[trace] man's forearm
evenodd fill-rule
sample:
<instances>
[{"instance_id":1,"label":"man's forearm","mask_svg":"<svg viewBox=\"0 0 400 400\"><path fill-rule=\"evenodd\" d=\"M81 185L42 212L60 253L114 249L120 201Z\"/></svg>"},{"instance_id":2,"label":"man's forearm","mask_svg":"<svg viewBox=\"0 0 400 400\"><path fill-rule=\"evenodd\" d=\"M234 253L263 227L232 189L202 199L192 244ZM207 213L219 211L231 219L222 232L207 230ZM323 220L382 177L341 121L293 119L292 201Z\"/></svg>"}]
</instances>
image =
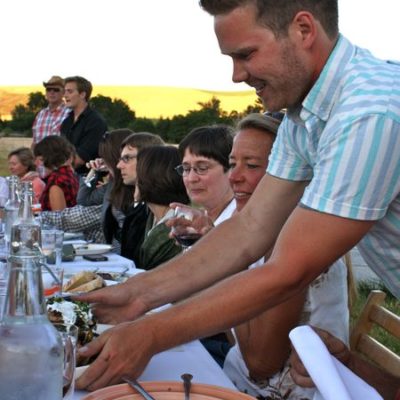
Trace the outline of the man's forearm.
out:
<instances>
[{"instance_id":1,"label":"man's forearm","mask_svg":"<svg viewBox=\"0 0 400 400\"><path fill-rule=\"evenodd\" d=\"M178 301L223 279L246 268L253 262L266 254L274 244L278 234L290 214L297 205L305 186L304 182L292 182L279 180L267 175L259 184L256 190L243 210L215 228L202 238L191 250L148 272L148 276L141 278L144 282L141 294L142 300L148 307L153 308L166 303ZM267 189L272 198L277 198L275 203L264 195ZM281 204L278 209L275 204Z\"/></svg>"},{"instance_id":2,"label":"man's forearm","mask_svg":"<svg viewBox=\"0 0 400 400\"><path fill-rule=\"evenodd\" d=\"M145 276L141 277L143 288L151 288L151 290L144 289L142 299L151 309L166 303L175 302L185 298L225 278L246 268L258 256L253 253L258 249L252 249L250 244L246 247L246 251L241 250L240 246L230 246L229 243L234 243L238 240L236 235L238 231L244 232L248 227L242 226L240 221L227 220L214 229L193 246L191 250L180 255L153 270L147 272ZM264 252L259 249L260 254Z\"/></svg>"}]
</instances>

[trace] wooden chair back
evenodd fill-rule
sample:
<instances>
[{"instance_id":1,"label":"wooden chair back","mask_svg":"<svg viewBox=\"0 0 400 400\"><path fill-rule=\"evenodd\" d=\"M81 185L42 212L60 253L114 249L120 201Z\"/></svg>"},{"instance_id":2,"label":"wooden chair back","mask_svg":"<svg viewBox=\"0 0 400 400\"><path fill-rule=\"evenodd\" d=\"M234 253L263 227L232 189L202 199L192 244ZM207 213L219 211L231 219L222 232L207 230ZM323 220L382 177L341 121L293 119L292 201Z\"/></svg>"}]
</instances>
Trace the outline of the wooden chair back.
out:
<instances>
[{"instance_id":1,"label":"wooden chair back","mask_svg":"<svg viewBox=\"0 0 400 400\"><path fill-rule=\"evenodd\" d=\"M400 377L400 356L395 353L386 347L374 338L370 336L371 329L375 326L380 327L395 337L400 339L400 316L397 315L385 308L382 304L386 296L384 292L377 290L373 290L369 295L357 322L352 330L350 338L350 346L352 350L357 352L368 358L393 375Z\"/></svg>"}]
</instances>

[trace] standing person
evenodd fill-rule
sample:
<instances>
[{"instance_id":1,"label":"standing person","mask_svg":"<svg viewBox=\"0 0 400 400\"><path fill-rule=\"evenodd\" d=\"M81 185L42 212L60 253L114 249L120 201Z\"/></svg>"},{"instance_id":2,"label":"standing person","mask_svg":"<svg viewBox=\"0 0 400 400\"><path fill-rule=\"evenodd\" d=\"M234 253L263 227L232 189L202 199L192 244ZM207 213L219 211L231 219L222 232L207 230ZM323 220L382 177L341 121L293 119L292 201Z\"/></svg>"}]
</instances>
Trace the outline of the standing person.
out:
<instances>
[{"instance_id":1,"label":"standing person","mask_svg":"<svg viewBox=\"0 0 400 400\"><path fill-rule=\"evenodd\" d=\"M200 0L201 5L214 16L214 27L222 53L229 55L233 61L233 81L251 84L269 111L287 108L287 114L280 127L269 161L267 173L244 208L230 219L219 225L181 256L146 274L137 275L116 289L106 288L83 298L96 303L103 320L114 321L130 320L159 305L183 299L198 291L204 290L162 312L127 323L102 335L82 351L85 356L100 353L96 360L77 382L77 387L93 389L120 381L122 374L138 377L153 354L187 341L214 333L242 323L298 294L330 265L356 245L366 261L396 297L400 297L400 193L400 66L376 59L367 51L354 46L338 32L338 0L288 0L278 2L274 0ZM272 254L263 266L244 271L245 267L272 250ZM235 243L226 252L228 243Z\"/></svg>"},{"instance_id":2,"label":"standing person","mask_svg":"<svg viewBox=\"0 0 400 400\"><path fill-rule=\"evenodd\" d=\"M33 153L29 148L25 147L21 147L11 151L8 155L8 166L11 174L19 177L20 182L24 182L28 181L32 182L33 196L33 204L36 204L40 202L40 198L45 187L45 184L41 178L36 170L35 162Z\"/></svg>"},{"instance_id":3,"label":"standing person","mask_svg":"<svg viewBox=\"0 0 400 400\"><path fill-rule=\"evenodd\" d=\"M86 163L98 157L98 147L101 139L107 128L106 123L101 115L95 110L90 107L88 103L92 92L92 84L86 79L80 76L74 76L65 78L65 98L66 106L72 110L63 122L61 126L61 135L67 138L74 146L76 150L76 155L73 166L76 172L81 175L87 172Z\"/></svg>"},{"instance_id":4,"label":"standing person","mask_svg":"<svg viewBox=\"0 0 400 400\"><path fill-rule=\"evenodd\" d=\"M65 105L63 101L64 91L64 80L59 76L52 76L48 81L43 83L46 92L45 97L48 102L48 106L40 111L36 116L32 128L33 139L32 144L32 148L45 137L52 135L60 135L61 124L68 114L69 110Z\"/></svg>"},{"instance_id":5,"label":"standing person","mask_svg":"<svg viewBox=\"0 0 400 400\"><path fill-rule=\"evenodd\" d=\"M37 166L44 166L46 177L46 185L40 198L41 207L42 211L61 211L68 207L72 207L76 205L76 199L79 186L78 178L75 174L71 165L74 154L73 146L64 138L59 136L48 136L38 143L34 148L35 162Z\"/></svg>"}]
</instances>

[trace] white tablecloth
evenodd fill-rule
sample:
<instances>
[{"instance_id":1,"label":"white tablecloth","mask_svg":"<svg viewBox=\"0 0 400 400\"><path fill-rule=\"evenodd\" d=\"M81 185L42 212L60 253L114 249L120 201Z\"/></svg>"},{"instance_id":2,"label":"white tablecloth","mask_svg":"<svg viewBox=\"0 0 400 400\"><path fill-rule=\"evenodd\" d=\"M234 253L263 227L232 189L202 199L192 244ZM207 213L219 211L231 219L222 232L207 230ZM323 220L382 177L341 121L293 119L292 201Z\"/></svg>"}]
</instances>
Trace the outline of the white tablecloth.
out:
<instances>
[{"instance_id":1,"label":"white tablecloth","mask_svg":"<svg viewBox=\"0 0 400 400\"><path fill-rule=\"evenodd\" d=\"M235 390L237 390L233 384L218 365L201 344L198 340L164 352L154 356L138 381L181 381L180 376L184 373L189 373L193 375L193 382L215 385ZM72 400L79 400L87 393L82 391L76 391Z\"/></svg>"},{"instance_id":2,"label":"white tablecloth","mask_svg":"<svg viewBox=\"0 0 400 400\"><path fill-rule=\"evenodd\" d=\"M161 353L154 356L145 370L139 380L144 381L181 381L180 376L184 373L189 373L193 375L193 382L215 385L236 390L233 384L199 341L194 341L178 347ZM103 268L110 268L111 257L107 263L82 261L89 264L94 268L106 264ZM76 391L73 400L78 400L82 398L86 392L80 391ZM130 275L146 272L133 267L130 270ZM116 260L123 259L129 261L120 256ZM72 263L81 263L78 259ZM78 265L77 270L82 267ZM168 305L159 308L169 307ZM116 266L121 264L115 263Z\"/></svg>"}]
</instances>

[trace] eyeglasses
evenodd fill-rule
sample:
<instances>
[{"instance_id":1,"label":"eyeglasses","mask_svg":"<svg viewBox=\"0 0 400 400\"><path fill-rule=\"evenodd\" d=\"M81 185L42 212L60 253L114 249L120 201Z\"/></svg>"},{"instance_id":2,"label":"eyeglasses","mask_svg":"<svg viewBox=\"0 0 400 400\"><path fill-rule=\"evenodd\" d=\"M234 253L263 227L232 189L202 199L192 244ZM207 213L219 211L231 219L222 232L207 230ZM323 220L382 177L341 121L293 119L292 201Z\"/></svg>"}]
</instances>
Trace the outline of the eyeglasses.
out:
<instances>
[{"instance_id":1,"label":"eyeglasses","mask_svg":"<svg viewBox=\"0 0 400 400\"><path fill-rule=\"evenodd\" d=\"M61 91L61 88L53 87L46 87L46 92L53 92L57 93Z\"/></svg>"},{"instance_id":2,"label":"eyeglasses","mask_svg":"<svg viewBox=\"0 0 400 400\"><path fill-rule=\"evenodd\" d=\"M177 173L181 176L187 176L189 175L191 170L192 170L198 175L205 175L207 174L209 169L213 167L213 165L203 164L195 166L185 165L187 164L181 164L174 168Z\"/></svg>"},{"instance_id":3,"label":"eyeglasses","mask_svg":"<svg viewBox=\"0 0 400 400\"><path fill-rule=\"evenodd\" d=\"M120 161L126 164L130 162L132 160L138 157L136 156L138 155L127 155L129 154L122 156L119 158L119 162Z\"/></svg>"}]
</instances>

